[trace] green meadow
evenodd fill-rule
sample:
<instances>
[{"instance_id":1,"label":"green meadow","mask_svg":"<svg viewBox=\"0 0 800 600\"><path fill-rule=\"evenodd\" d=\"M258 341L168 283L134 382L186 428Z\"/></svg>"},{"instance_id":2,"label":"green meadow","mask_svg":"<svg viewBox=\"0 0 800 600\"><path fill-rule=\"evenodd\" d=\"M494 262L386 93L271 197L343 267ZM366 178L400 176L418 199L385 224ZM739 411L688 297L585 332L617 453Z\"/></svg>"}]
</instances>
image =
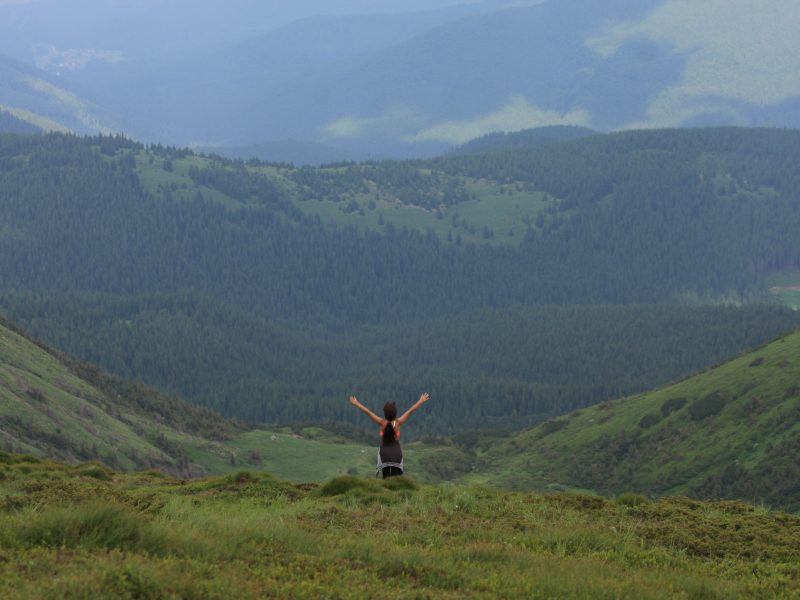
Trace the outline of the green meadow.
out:
<instances>
[{"instance_id":1,"label":"green meadow","mask_svg":"<svg viewBox=\"0 0 800 600\"><path fill-rule=\"evenodd\" d=\"M362 230L385 231L387 227L432 232L444 241L517 245L524 237L529 227L536 227L537 218L544 210L556 208L560 201L544 192L527 190L522 184L497 182L481 178L464 177L463 188L468 197L454 205L431 209L403 202L379 182L364 179L361 188L356 187L334 199L317 197L301 188L289 178L292 168L266 165L242 165L248 174L266 178L291 197L294 205L307 215L319 217L323 223L333 226L355 226ZM137 172L144 187L156 195L167 195L173 199L192 200L199 194L205 199L232 209L258 203L234 198L218 189L197 183L189 176L190 168L208 169L213 167L233 171L231 165L224 165L209 157L194 155L166 160L150 152L141 151L135 154ZM324 171L346 173L347 166Z\"/></svg>"},{"instance_id":2,"label":"green meadow","mask_svg":"<svg viewBox=\"0 0 800 600\"><path fill-rule=\"evenodd\" d=\"M121 474L95 463L70 465L4 453L0 455L0 597L29 598L465 598L792 598L800 594L799 517L737 502L699 502L680 497L652 501L631 493L612 500L577 494L536 495L469 486L423 486L406 477L386 481L343 475L319 484L294 484L260 471L243 470L226 476L194 480L176 480L155 472Z\"/></svg>"}]
</instances>

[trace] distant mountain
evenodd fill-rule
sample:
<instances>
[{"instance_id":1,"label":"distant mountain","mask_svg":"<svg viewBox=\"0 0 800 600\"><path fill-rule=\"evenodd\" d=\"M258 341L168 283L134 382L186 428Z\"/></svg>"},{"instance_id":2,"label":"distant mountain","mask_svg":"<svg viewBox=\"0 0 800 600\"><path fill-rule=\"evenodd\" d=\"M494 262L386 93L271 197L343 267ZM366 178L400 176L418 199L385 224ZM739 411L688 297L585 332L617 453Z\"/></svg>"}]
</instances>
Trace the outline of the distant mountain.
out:
<instances>
[{"instance_id":1,"label":"distant mountain","mask_svg":"<svg viewBox=\"0 0 800 600\"><path fill-rule=\"evenodd\" d=\"M800 447L800 360L800 332L795 332L703 373L649 393L597 405L553 420L484 449L486 461L479 469L490 481L519 488L544 487L559 484L598 491L603 494L616 494L631 490L656 495L688 494L700 498L734 498L759 501L796 511L800 509L800 467L797 458Z\"/></svg>"},{"instance_id":2,"label":"distant mountain","mask_svg":"<svg viewBox=\"0 0 800 600\"><path fill-rule=\"evenodd\" d=\"M33 125L37 130L66 132L91 133L106 132L113 128L115 123L108 113L86 99L83 93L78 86L58 79L40 70L4 56L0 56L0 110L11 114L18 119Z\"/></svg>"},{"instance_id":3,"label":"distant mountain","mask_svg":"<svg viewBox=\"0 0 800 600\"><path fill-rule=\"evenodd\" d=\"M500 132L490 133L470 141L452 150L449 154L453 156L484 153L502 150L525 149L530 149L547 144L572 140L596 134L594 130L585 127L573 126L551 126L531 129L508 133Z\"/></svg>"},{"instance_id":4,"label":"distant mountain","mask_svg":"<svg viewBox=\"0 0 800 600\"><path fill-rule=\"evenodd\" d=\"M465 13L492 9L492 2L483 7L466 0L406 0L401 3L390 0L296 0L292 2L265 2L261 0L230 0L224 4L210 2L198 3L188 10L184 0L143 0L136 2L72 0L67 4L59 0L0 0L0 54L8 54L22 61L36 64L52 73L77 72L104 64L116 64L150 58L170 60L236 43L269 32L298 20L324 15L337 17L388 13L397 14L444 9Z\"/></svg>"},{"instance_id":5,"label":"distant mountain","mask_svg":"<svg viewBox=\"0 0 800 600\"><path fill-rule=\"evenodd\" d=\"M0 133L28 134L41 133L42 129L30 123L15 116L11 113L4 110L0 110Z\"/></svg>"},{"instance_id":6,"label":"distant mountain","mask_svg":"<svg viewBox=\"0 0 800 600\"><path fill-rule=\"evenodd\" d=\"M269 158L288 163L296 149L274 145L283 139L335 148L334 160L365 156L403 158L431 156L492 132L510 132L545 126L580 126L601 131L644 128L719 125L800 127L800 53L792 51L800 17L791 0L687 3L680 0L606 1L554 0L520 3L490 2L440 6L438 10L419 11L421 4L404 4L402 14L381 3L387 14L354 14L357 2L324 9L315 0L293 9L266 10L263 3L241 0L224 15L209 9L186 13L178 3L110 5L84 19L90 1L60 7L51 1L0 6L0 34L4 35L0 48L43 68L53 79L36 70L27 76L50 84L38 84L38 95L10 95L8 71L0 72L0 105L26 110L78 131L121 130L142 140L197 147L236 148L270 143ZM55 108L42 105L42 93L51 104L58 98ZM65 117L63 103L74 105Z\"/></svg>"},{"instance_id":7,"label":"distant mountain","mask_svg":"<svg viewBox=\"0 0 800 600\"><path fill-rule=\"evenodd\" d=\"M231 159L257 159L264 162L281 163L290 163L298 166L311 165L318 165L340 161L352 161L369 159L369 156L361 155L314 142L306 142L294 140L264 142L248 146L235 147L231 146L209 147L197 147L193 150L201 153L220 156Z\"/></svg>"},{"instance_id":8,"label":"distant mountain","mask_svg":"<svg viewBox=\"0 0 800 600\"><path fill-rule=\"evenodd\" d=\"M125 130L145 139L198 146L244 146L285 139L323 144L357 156L415 157L433 155L486 134L554 125L582 126L598 130L731 124L785 127L800 127L800 53L791 51L800 17L791 0L777 0L766 5L749 0L692 4L675 0L588 3L581 0L551 0L509 8L492 3L407 15L338 16L308 18L253 37L247 42L209 43L208 47L118 62L95 60L92 67L63 74L92 90L94 102L126 117Z\"/></svg>"}]
</instances>

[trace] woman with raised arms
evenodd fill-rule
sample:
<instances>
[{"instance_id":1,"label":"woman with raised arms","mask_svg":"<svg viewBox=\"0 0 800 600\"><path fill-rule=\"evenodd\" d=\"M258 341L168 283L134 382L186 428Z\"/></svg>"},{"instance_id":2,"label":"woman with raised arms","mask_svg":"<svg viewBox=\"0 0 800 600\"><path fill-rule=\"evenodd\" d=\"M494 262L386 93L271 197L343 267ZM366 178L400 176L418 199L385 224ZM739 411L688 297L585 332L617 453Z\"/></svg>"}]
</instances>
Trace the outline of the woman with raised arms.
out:
<instances>
[{"instance_id":1,"label":"woman with raised arms","mask_svg":"<svg viewBox=\"0 0 800 600\"><path fill-rule=\"evenodd\" d=\"M379 426L379 433L381 440L377 463L377 472L381 472L384 479L393 476L402 475L404 471L402 449L399 442L400 436L400 428L417 409L429 399L429 393L423 393L415 404L408 409L403 415L397 418L397 408L394 402L386 403L383 408L384 418L379 417L360 403L355 396L350 396L350 402L364 413L375 423Z\"/></svg>"}]
</instances>

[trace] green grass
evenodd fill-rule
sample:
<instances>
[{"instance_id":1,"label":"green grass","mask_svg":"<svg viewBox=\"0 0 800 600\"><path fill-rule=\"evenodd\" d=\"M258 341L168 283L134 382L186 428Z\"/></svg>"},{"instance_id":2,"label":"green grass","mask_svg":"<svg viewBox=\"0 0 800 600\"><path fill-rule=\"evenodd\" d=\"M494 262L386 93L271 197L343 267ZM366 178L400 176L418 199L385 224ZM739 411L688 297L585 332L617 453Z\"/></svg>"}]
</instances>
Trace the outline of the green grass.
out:
<instances>
[{"instance_id":1,"label":"green grass","mask_svg":"<svg viewBox=\"0 0 800 600\"><path fill-rule=\"evenodd\" d=\"M795 540L800 533L800 518L736 502L694 502L680 497L653 502L620 498L617 502L584 495L560 494L548 496L500 491L483 487L419 486L406 477L387 481L351 476L332 478L323 485L294 485L261 472L243 471L229 476L186 482L151 473L112 474L108 480L81 475L85 468L0 454L0 566L0 597L29 598L178 598L365 598L369 597L430 598L791 598L800 593L800 562Z\"/></svg>"},{"instance_id":2,"label":"green grass","mask_svg":"<svg viewBox=\"0 0 800 600\"><path fill-rule=\"evenodd\" d=\"M397 229L405 228L426 232L431 231L441 239L455 242L458 238L463 243L518 244L523 238L529 226L535 227L536 219L543 210L555 207L559 201L541 192L527 190L519 184L504 184L482 179L466 179L465 189L470 199L437 211L402 203L387 189L372 181L366 182L368 189L335 201L310 198L293 182L287 177L287 168L271 166L248 166L247 171L267 177L292 198L296 207L306 214L319 217L323 223L332 226L356 226L365 230L384 231L389 223ZM172 160L170 170L164 169L164 159L146 151L136 153L137 172L144 187L154 194L161 195L166 187L174 199L191 201L200 193L206 199L232 209L241 207L246 204L212 188L196 184L189 176L190 167L202 169L212 167L213 159L195 155Z\"/></svg>"},{"instance_id":3,"label":"green grass","mask_svg":"<svg viewBox=\"0 0 800 600\"><path fill-rule=\"evenodd\" d=\"M346 202L308 199L299 199L295 203L305 213L319 216L324 223L341 226L350 225L373 231L384 231L388 222L397 229L406 228L425 232L431 231L441 239L454 242L460 237L462 243L519 244L524 237L529 225L535 227L536 218L544 209L556 206L559 201L543 193L526 191L513 184L501 184L484 180L469 180L465 187L472 199L435 211L402 203L376 188L371 193L355 195ZM484 237L484 227L491 231L491 237ZM348 204L352 201L358 207L352 210L348 209Z\"/></svg>"}]
</instances>

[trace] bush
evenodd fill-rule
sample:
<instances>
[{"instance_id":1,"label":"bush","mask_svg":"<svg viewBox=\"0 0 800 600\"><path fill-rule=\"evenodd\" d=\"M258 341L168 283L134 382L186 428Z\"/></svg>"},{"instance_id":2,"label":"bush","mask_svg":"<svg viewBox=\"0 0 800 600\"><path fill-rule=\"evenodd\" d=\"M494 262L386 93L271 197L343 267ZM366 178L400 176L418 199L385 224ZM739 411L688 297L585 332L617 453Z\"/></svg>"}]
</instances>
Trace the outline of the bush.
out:
<instances>
[{"instance_id":1,"label":"bush","mask_svg":"<svg viewBox=\"0 0 800 600\"><path fill-rule=\"evenodd\" d=\"M412 479L406 476L400 476L398 477L392 477L382 481L382 485L387 489L394 491L415 491L419 489L419 485Z\"/></svg>"},{"instance_id":2,"label":"bush","mask_svg":"<svg viewBox=\"0 0 800 600\"><path fill-rule=\"evenodd\" d=\"M665 401L662 405L660 410L663 416L665 417L674 412L682 408L687 402L686 398L679 397L677 398L672 398Z\"/></svg>"},{"instance_id":3,"label":"bush","mask_svg":"<svg viewBox=\"0 0 800 600\"><path fill-rule=\"evenodd\" d=\"M692 420L697 421L701 420L707 417L714 416L720 413L726 404L726 400L719 391L715 391L693 402L689 406L688 411Z\"/></svg>"},{"instance_id":4,"label":"bush","mask_svg":"<svg viewBox=\"0 0 800 600\"><path fill-rule=\"evenodd\" d=\"M616 502L619 504L630 507L634 507L649 503L651 501L646 497L640 494L632 493L623 493L616 498Z\"/></svg>"},{"instance_id":5,"label":"bush","mask_svg":"<svg viewBox=\"0 0 800 600\"><path fill-rule=\"evenodd\" d=\"M649 428L659 423L662 419L661 415L655 414L648 414L641 418L638 424L639 428L645 429Z\"/></svg>"},{"instance_id":6,"label":"bush","mask_svg":"<svg viewBox=\"0 0 800 600\"><path fill-rule=\"evenodd\" d=\"M113 479L113 472L108 469L98 465L93 465L79 470L77 475L84 477L88 477L104 481L109 481Z\"/></svg>"},{"instance_id":7,"label":"bush","mask_svg":"<svg viewBox=\"0 0 800 600\"><path fill-rule=\"evenodd\" d=\"M335 496L345 494L354 490L380 491L380 485L377 481L369 480L348 475L344 476L335 477L321 486L318 491L319 495L324 496Z\"/></svg>"},{"instance_id":8,"label":"bush","mask_svg":"<svg viewBox=\"0 0 800 600\"><path fill-rule=\"evenodd\" d=\"M564 419L553 419L545 422L541 425L539 437L544 437L560 430L567 426L568 421Z\"/></svg>"}]
</instances>

